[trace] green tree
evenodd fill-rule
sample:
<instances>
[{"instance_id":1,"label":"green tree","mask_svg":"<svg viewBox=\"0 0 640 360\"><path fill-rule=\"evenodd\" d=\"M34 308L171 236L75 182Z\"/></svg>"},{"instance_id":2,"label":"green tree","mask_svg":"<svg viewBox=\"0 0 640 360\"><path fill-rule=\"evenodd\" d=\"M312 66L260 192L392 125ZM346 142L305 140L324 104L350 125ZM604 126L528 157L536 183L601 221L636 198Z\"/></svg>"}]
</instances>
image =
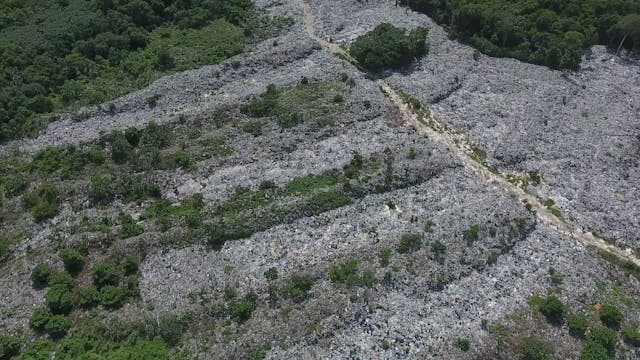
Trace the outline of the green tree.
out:
<instances>
[{"instance_id":1,"label":"green tree","mask_svg":"<svg viewBox=\"0 0 640 360\"><path fill-rule=\"evenodd\" d=\"M51 273L51 269L49 265L45 263L40 263L33 268L31 276L32 281L34 286L38 288L46 287L49 281L49 277Z\"/></svg>"},{"instance_id":2,"label":"green tree","mask_svg":"<svg viewBox=\"0 0 640 360\"><path fill-rule=\"evenodd\" d=\"M69 273L74 274L78 273L82 268L84 264L84 257L80 253L75 250L71 248L63 248L57 253L63 262L65 268Z\"/></svg>"},{"instance_id":3,"label":"green tree","mask_svg":"<svg viewBox=\"0 0 640 360\"><path fill-rule=\"evenodd\" d=\"M66 314L71 311L73 305L72 294L69 288L63 285L55 285L49 289L45 296L45 301L48 308L55 314Z\"/></svg>"}]
</instances>

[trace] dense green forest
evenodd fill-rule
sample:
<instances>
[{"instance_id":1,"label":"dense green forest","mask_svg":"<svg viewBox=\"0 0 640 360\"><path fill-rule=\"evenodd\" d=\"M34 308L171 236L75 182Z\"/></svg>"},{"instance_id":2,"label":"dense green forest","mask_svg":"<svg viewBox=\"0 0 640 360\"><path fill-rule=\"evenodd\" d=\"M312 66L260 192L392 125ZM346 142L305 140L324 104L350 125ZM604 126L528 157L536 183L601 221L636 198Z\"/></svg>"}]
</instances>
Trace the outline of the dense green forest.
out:
<instances>
[{"instance_id":1,"label":"dense green forest","mask_svg":"<svg viewBox=\"0 0 640 360\"><path fill-rule=\"evenodd\" d=\"M482 52L491 56L510 57L556 69L577 69L584 49L595 44L605 44L616 50L620 47L635 49L640 48L640 1L636 0L408 0L404 2L413 9L427 14L437 22L447 27L453 37L472 45Z\"/></svg>"},{"instance_id":2,"label":"dense green forest","mask_svg":"<svg viewBox=\"0 0 640 360\"><path fill-rule=\"evenodd\" d=\"M219 62L244 50L247 42L266 35L287 20L266 18L255 11L252 0L6 0L0 3L0 142L29 135L36 135L41 127L52 118L51 112L61 109L71 109L84 105L102 103L144 86L167 73Z\"/></svg>"}]
</instances>

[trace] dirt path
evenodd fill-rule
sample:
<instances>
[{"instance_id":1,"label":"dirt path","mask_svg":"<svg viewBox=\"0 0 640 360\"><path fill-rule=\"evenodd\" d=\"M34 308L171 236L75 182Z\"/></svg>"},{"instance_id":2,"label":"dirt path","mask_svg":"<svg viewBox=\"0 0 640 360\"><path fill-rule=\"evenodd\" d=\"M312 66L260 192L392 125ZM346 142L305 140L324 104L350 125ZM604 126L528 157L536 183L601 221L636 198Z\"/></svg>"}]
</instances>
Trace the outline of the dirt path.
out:
<instances>
[{"instance_id":1,"label":"dirt path","mask_svg":"<svg viewBox=\"0 0 640 360\"><path fill-rule=\"evenodd\" d=\"M514 197L525 204L529 204L539 220L564 235L572 238L580 244L592 250L601 251L614 255L623 262L629 262L640 268L640 259L636 257L631 249L623 249L615 245L608 243L589 232L585 232L572 226L559 217L553 214L551 210L544 205L541 199L527 192L522 188L508 181L503 175L491 171L477 159L471 146L465 136L449 129L437 120L437 116L431 111L427 109L416 109L409 106L401 94L383 80L376 81L389 100L400 110L406 124L416 129L418 133L428 137L447 149L473 174L480 180L490 184L501 191ZM315 18L309 5L303 0L292 0L302 8L305 28L310 37L334 54L354 64L357 62L341 47L318 36L315 26Z\"/></svg>"}]
</instances>

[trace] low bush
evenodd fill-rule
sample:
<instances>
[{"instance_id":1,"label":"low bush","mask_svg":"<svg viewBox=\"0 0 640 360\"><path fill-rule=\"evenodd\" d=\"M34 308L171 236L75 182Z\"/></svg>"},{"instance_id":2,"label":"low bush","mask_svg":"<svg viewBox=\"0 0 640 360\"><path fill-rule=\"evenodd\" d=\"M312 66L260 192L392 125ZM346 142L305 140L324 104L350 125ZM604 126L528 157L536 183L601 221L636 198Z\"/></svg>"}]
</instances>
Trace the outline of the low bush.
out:
<instances>
[{"instance_id":1,"label":"low bush","mask_svg":"<svg viewBox=\"0 0 640 360\"><path fill-rule=\"evenodd\" d=\"M137 236L143 233L144 229L134 221L132 217L128 214L120 215L121 227L119 233L120 239L126 239L132 237Z\"/></svg>"},{"instance_id":2,"label":"low bush","mask_svg":"<svg viewBox=\"0 0 640 360\"><path fill-rule=\"evenodd\" d=\"M541 303L539 305L539 311L546 317L548 321L554 324L562 324L564 319L565 307L563 303L557 297L553 295L549 295L548 297L542 299Z\"/></svg>"},{"instance_id":3,"label":"low bush","mask_svg":"<svg viewBox=\"0 0 640 360\"><path fill-rule=\"evenodd\" d=\"M48 291L45 296L45 303L52 313L57 314L66 314L70 312L73 307L73 303L72 294L70 289L64 285L56 285L51 287Z\"/></svg>"},{"instance_id":4,"label":"low bush","mask_svg":"<svg viewBox=\"0 0 640 360\"><path fill-rule=\"evenodd\" d=\"M584 316L575 314L571 314L567 316L567 322L570 334L579 338L584 338L588 327L588 321Z\"/></svg>"},{"instance_id":5,"label":"low bush","mask_svg":"<svg viewBox=\"0 0 640 360\"><path fill-rule=\"evenodd\" d=\"M111 285L113 286L117 285L119 278L120 274L117 269L113 264L105 263L95 265L92 271L92 276L93 284L99 289L105 286Z\"/></svg>"},{"instance_id":6,"label":"low bush","mask_svg":"<svg viewBox=\"0 0 640 360\"><path fill-rule=\"evenodd\" d=\"M69 273L65 272L54 272L49 276L48 285L51 287L58 286L62 286L70 290L73 288L73 278Z\"/></svg>"},{"instance_id":7,"label":"low bush","mask_svg":"<svg viewBox=\"0 0 640 360\"><path fill-rule=\"evenodd\" d=\"M135 273L138 271L140 259L136 256L126 256L122 263L122 267L124 271L125 274L130 275Z\"/></svg>"},{"instance_id":8,"label":"low bush","mask_svg":"<svg viewBox=\"0 0 640 360\"><path fill-rule=\"evenodd\" d=\"M42 307L35 309L30 319L29 324L32 329L40 331L43 331L50 318L53 316L50 309L46 306L42 306Z\"/></svg>"},{"instance_id":9,"label":"low bush","mask_svg":"<svg viewBox=\"0 0 640 360\"><path fill-rule=\"evenodd\" d=\"M181 342L184 332L186 329L186 325L185 321L181 319L176 316L170 316L160 320L158 324L158 336L160 336L167 345L172 347L177 345Z\"/></svg>"},{"instance_id":10,"label":"low bush","mask_svg":"<svg viewBox=\"0 0 640 360\"><path fill-rule=\"evenodd\" d=\"M299 276L295 275L290 278L289 282L285 285L284 291L285 295L290 298L297 302L303 301L307 298L308 294L312 287L313 283L310 277L306 276Z\"/></svg>"},{"instance_id":11,"label":"low bush","mask_svg":"<svg viewBox=\"0 0 640 360\"><path fill-rule=\"evenodd\" d=\"M20 351L21 341L18 337L14 336L2 335L0 338L0 360L8 360L17 355Z\"/></svg>"},{"instance_id":12,"label":"low bush","mask_svg":"<svg viewBox=\"0 0 640 360\"><path fill-rule=\"evenodd\" d=\"M431 250L434 254L438 256L442 256L446 254L447 250L447 249L446 245L439 241L435 241L431 246Z\"/></svg>"},{"instance_id":13,"label":"low bush","mask_svg":"<svg viewBox=\"0 0 640 360\"><path fill-rule=\"evenodd\" d=\"M396 248L397 252L401 254L404 254L417 251L422 247L423 239L421 235L417 234L404 234L401 238L399 243Z\"/></svg>"},{"instance_id":14,"label":"low bush","mask_svg":"<svg viewBox=\"0 0 640 360\"><path fill-rule=\"evenodd\" d=\"M639 332L636 326L628 326L623 329L622 330L622 336L624 341L628 344L635 347L640 347L640 330Z\"/></svg>"},{"instance_id":15,"label":"low bush","mask_svg":"<svg viewBox=\"0 0 640 360\"><path fill-rule=\"evenodd\" d=\"M33 285L37 288L41 288L47 286L49 282L49 277L52 271L49 265L45 263L40 263L34 267L32 271L31 278Z\"/></svg>"},{"instance_id":16,"label":"low bush","mask_svg":"<svg viewBox=\"0 0 640 360\"><path fill-rule=\"evenodd\" d=\"M49 320L44 327L45 331L53 338L59 338L65 336L67 332L71 326L71 319L64 315L52 315Z\"/></svg>"},{"instance_id":17,"label":"low bush","mask_svg":"<svg viewBox=\"0 0 640 360\"><path fill-rule=\"evenodd\" d=\"M528 338L524 340L521 351L521 356L523 360L551 360L551 353L546 344L537 339L533 338Z\"/></svg>"},{"instance_id":18,"label":"low bush","mask_svg":"<svg viewBox=\"0 0 640 360\"><path fill-rule=\"evenodd\" d=\"M88 286L88 287L80 289L78 293L78 305L85 308L89 308L98 305L100 302L100 293L95 286Z\"/></svg>"},{"instance_id":19,"label":"low bush","mask_svg":"<svg viewBox=\"0 0 640 360\"><path fill-rule=\"evenodd\" d=\"M624 316L620 310L614 305L608 304L604 304L601 309L599 317L603 324L608 327L616 330L620 328L621 324L624 320Z\"/></svg>"},{"instance_id":20,"label":"low bush","mask_svg":"<svg viewBox=\"0 0 640 360\"><path fill-rule=\"evenodd\" d=\"M461 350L465 352L469 351L470 349L470 341L467 339L458 338L456 341L456 346Z\"/></svg>"},{"instance_id":21,"label":"low bush","mask_svg":"<svg viewBox=\"0 0 640 360\"><path fill-rule=\"evenodd\" d=\"M58 253L61 260L62 260L66 271L72 274L78 273L82 268L84 264L84 257L80 253L73 249L69 248L62 248Z\"/></svg>"},{"instance_id":22,"label":"low bush","mask_svg":"<svg viewBox=\"0 0 640 360\"><path fill-rule=\"evenodd\" d=\"M592 329L588 335L587 338L588 343L596 343L600 345L607 350L608 354L612 356L615 354L617 341L617 335L615 331L609 328L603 327L598 327ZM586 345L589 346L589 344Z\"/></svg>"},{"instance_id":23,"label":"low bush","mask_svg":"<svg viewBox=\"0 0 640 360\"><path fill-rule=\"evenodd\" d=\"M122 306L126 298L125 291L121 288L116 286L110 285L105 285L100 290L100 302L105 308L114 309L118 308Z\"/></svg>"},{"instance_id":24,"label":"low bush","mask_svg":"<svg viewBox=\"0 0 640 360\"><path fill-rule=\"evenodd\" d=\"M587 342L581 353L580 360L607 360L612 359L608 352L600 343L594 342Z\"/></svg>"},{"instance_id":25,"label":"low bush","mask_svg":"<svg viewBox=\"0 0 640 360\"><path fill-rule=\"evenodd\" d=\"M330 278L333 283L342 283L351 286L372 286L375 280L374 274L369 271L361 272L358 268L358 261L354 259L350 259L342 263L333 267L330 271Z\"/></svg>"},{"instance_id":26,"label":"low bush","mask_svg":"<svg viewBox=\"0 0 640 360\"><path fill-rule=\"evenodd\" d=\"M59 203L59 193L55 186L49 184L45 184L40 187L38 191L27 194L23 199L23 203L28 210L29 208L32 215L36 221L42 221L56 216L60 210L58 209Z\"/></svg>"}]
</instances>

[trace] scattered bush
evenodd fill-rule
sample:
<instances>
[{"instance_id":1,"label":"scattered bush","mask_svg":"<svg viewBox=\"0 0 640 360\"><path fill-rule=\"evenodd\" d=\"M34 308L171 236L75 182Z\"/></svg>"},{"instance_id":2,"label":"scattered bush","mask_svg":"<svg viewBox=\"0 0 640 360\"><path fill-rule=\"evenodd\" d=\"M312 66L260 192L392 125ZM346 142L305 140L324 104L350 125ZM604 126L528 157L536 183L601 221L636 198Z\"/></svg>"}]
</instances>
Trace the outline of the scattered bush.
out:
<instances>
[{"instance_id":1,"label":"scattered bush","mask_svg":"<svg viewBox=\"0 0 640 360\"><path fill-rule=\"evenodd\" d=\"M470 349L470 341L467 339L458 338L456 341L456 346L461 350L465 352L469 351Z\"/></svg>"},{"instance_id":2,"label":"scattered bush","mask_svg":"<svg viewBox=\"0 0 640 360\"><path fill-rule=\"evenodd\" d=\"M375 280L374 274L370 271L360 272L358 268L358 261L354 259L350 259L341 264L334 266L330 271L330 278L333 283L342 283L351 286L372 286Z\"/></svg>"},{"instance_id":3,"label":"scattered bush","mask_svg":"<svg viewBox=\"0 0 640 360\"><path fill-rule=\"evenodd\" d=\"M270 281L275 281L278 277L278 273L277 268L273 267L270 267L264 274L265 278Z\"/></svg>"},{"instance_id":4,"label":"scattered bush","mask_svg":"<svg viewBox=\"0 0 640 360\"><path fill-rule=\"evenodd\" d=\"M635 347L640 347L640 332L638 331L636 326L628 326L622 329L622 336L624 341L628 344Z\"/></svg>"},{"instance_id":5,"label":"scattered bush","mask_svg":"<svg viewBox=\"0 0 640 360\"><path fill-rule=\"evenodd\" d=\"M115 196L115 192L113 186L113 179L109 177L95 176L91 177L91 182L89 194L89 199L95 204L106 204L112 201Z\"/></svg>"},{"instance_id":6,"label":"scattered bush","mask_svg":"<svg viewBox=\"0 0 640 360\"><path fill-rule=\"evenodd\" d=\"M404 234L401 238L399 243L396 249L400 254L404 254L417 251L421 248L423 241L422 236L417 234Z\"/></svg>"},{"instance_id":7,"label":"scattered bush","mask_svg":"<svg viewBox=\"0 0 640 360\"><path fill-rule=\"evenodd\" d=\"M0 360L8 360L15 356L19 354L21 341L18 337L14 336L2 335L0 338Z\"/></svg>"},{"instance_id":8,"label":"scattered bush","mask_svg":"<svg viewBox=\"0 0 640 360\"><path fill-rule=\"evenodd\" d=\"M521 351L521 355L523 360L551 360L551 354L546 344L537 339L533 338L528 338L524 340Z\"/></svg>"},{"instance_id":9,"label":"scattered bush","mask_svg":"<svg viewBox=\"0 0 640 360\"><path fill-rule=\"evenodd\" d=\"M51 287L48 291L45 296L45 303L52 313L57 314L66 314L72 310L73 304L72 295L71 291L67 286L63 285L56 285Z\"/></svg>"},{"instance_id":10,"label":"scattered bush","mask_svg":"<svg viewBox=\"0 0 640 360\"><path fill-rule=\"evenodd\" d=\"M611 358L607 350L600 343L594 342L588 342L583 349L581 355L580 360L607 360L611 359Z\"/></svg>"},{"instance_id":11,"label":"scattered bush","mask_svg":"<svg viewBox=\"0 0 640 360\"><path fill-rule=\"evenodd\" d=\"M118 308L122 306L126 297L125 291L120 287L109 285L105 285L100 290L100 302L103 306L107 308L114 309Z\"/></svg>"},{"instance_id":12,"label":"scattered bush","mask_svg":"<svg viewBox=\"0 0 640 360\"><path fill-rule=\"evenodd\" d=\"M246 321L250 318L253 311L256 305L251 301L245 299L237 302L232 302L229 306L230 313L233 320L239 323L242 323Z\"/></svg>"},{"instance_id":13,"label":"scattered bush","mask_svg":"<svg viewBox=\"0 0 640 360\"><path fill-rule=\"evenodd\" d=\"M53 315L50 310L46 305L35 310L32 315L29 324L32 329L40 331L44 330L45 326Z\"/></svg>"},{"instance_id":14,"label":"scattered bush","mask_svg":"<svg viewBox=\"0 0 640 360\"><path fill-rule=\"evenodd\" d=\"M588 322L586 318L581 315L571 314L567 316L567 321L570 334L579 338L584 338L588 327Z\"/></svg>"},{"instance_id":15,"label":"scattered bush","mask_svg":"<svg viewBox=\"0 0 640 360\"><path fill-rule=\"evenodd\" d=\"M61 286L65 287L70 290L73 288L73 279L71 275L69 273L65 272L54 272L49 276L48 285L51 287L57 286Z\"/></svg>"},{"instance_id":16,"label":"scattered bush","mask_svg":"<svg viewBox=\"0 0 640 360\"><path fill-rule=\"evenodd\" d=\"M32 281L34 286L38 288L46 287L49 281L49 277L51 273L51 269L49 265L45 263L40 263L33 268L31 276Z\"/></svg>"},{"instance_id":17,"label":"scattered bush","mask_svg":"<svg viewBox=\"0 0 640 360\"><path fill-rule=\"evenodd\" d=\"M70 248L63 248L57 253L63 262L66 271L72 274L78 273L82 268L84 264L84 257L79 253L75 250Z\"/></svg>"},{"instance_id":18,"label":"scattered bush","mask_svg":"<svg viewBox=\"0 0 640 360\"><path fill-rule=\"evenodd\" d=\"M542 300L539 306L540 312L546 317L549 322L556 324L560 324L563 322L565 309L564 305L555 295L550 295Z\"/></svg>"},{"instance_id":19,"label":"scattered bush","mask_svg":"<svg viewBox=\"0 0 640 360\"><path fill-rule=\"evenodd\" d=\"M19 195L23 192L28 188L29 183L25 177L20 175L11 175L6 177L0 181L0 185L1 183L4 187L4 191L7 197L14 197Z\"/></svg>"},{"instance_id":20,"label":"scattered bush","mask_svg":"<svg viewBox=\"0 0 640 360\"><path fill-rule=\"evenodd\" d=\"M386 68L396 69L408 66L413 62L414 58L427 54L426 36L428 32L426 28L419 27L411 31L407 34L404 29L397 28L388 23L382 23L370 32L357 38L350 48L351 55L362 65L368 70L374 72L378 72Z\"/></svg>"},{"instance_id":21,"label":"scattered bush","mask_svg":"<svg viewBox=\"0 0 640 360\"><path fill-rule=\"evenodd\" d=\"M93 283L96 287L100 289L104 286L110 285L115 286L118 282L120 274L114 265L105 263L95 265L92 271L92 277Z\"/></svg>"},{"instance_id":22,"label":"scattered bush","mask_svg":"<svg viewBox=\"0 0 640 360\"><path fill-rule=\"evenodd\" d=\"M605 327L598 327L591 330L587 337L588 343L595 343L600 345L607 350L608 354L613 356L615 354L617 341L617 335L615 331Z\"/></svg>"},{"instance_id":23,"label":"scattered bush","mask_svg":"<svg viewBox=\"0 0 640 360\"><path fill-rule=\"evenodd\" d=\"M117 164L123 164L134 157L134 149L123 134L119 131L115 131L110 135L111 149L111 156L113 161Z\"/></svg>"},{"instance_id":24,"label":"scattered bush","mask_svg":"<svg viewBox=\"0 0 640 360\"><path fill-rule=\"evenodd\" d=\"M139 258L136 256L126 256L122 263L122 266L125 274L129 275L133 274L137 272L139 267Z\"/></svg>"},{"instance_id":25,"label":"scattered bush","mask_svg":"<svg viewBox=\"0 0 640 360\"><path fill-rule=\"evenodd\" d=\"M44 327L45 331L53 338L59 338L65 336L67 332L71 326L71 322L70 318L64 315L52 315L49 320Z\"/></svg>"},{"instance_id":26,"label":"scattered bush","mask_svg":"<svg viewBox=\"0 0 640 360\"><path fill-rule=\"evenodd\" d=\"M81 307L88 308L98 305L100 302L100 293L95 286L91 286L80 289L78 295L78 303Z\"/></svg>"},{"instance_id":27,"label":"scattered bush","mask_svg":"<svg viewBox=\"0 0 640 360\"><path fill-rule=\"evenodd\" d=\"M126 239L132 237L137 236L143 233L144 229L139 225L135 222L131 216L127 214L120 215L121 227L119 233L120 239Z\"/></svg>"},{"instance_id":28,"label":"scattered bush","mask_svg":"<svg viewBox=\"0 0 640 360\"><path fill-rule=\"evenodd\" d=\"M474 224L468 229L463 231L463 237L469 246L470 245L479 239L479 226L478 224Z\"/></svg>"},{"instance_id":29,"label":"scattered bush","mask_svg":"<svg viewBox=\"0 0 640 360\"><path fill-rule=\"evenodd\" d=\"M446 245L439 241L435 241L431 246L431 250L434 254L438 256L442 256L446 254L447 250L447 249Z\"/></svg>"},{"instance_id":30,"label":"scattered bush","mask_svg":"<svg viewBox=\"0 0 640 360\"><path fill-rule=\"evenodd\" d=\"M44 184L35 192L27 194L23 199L26 208L30 209L32 215L36 221L42 221L54 217L58 214L59 196L58 190L52 185L48 184Z\"/></svg>"},{"instance_id":31,"label":"scattered bush","mask_svg":"<svg viewBox=\"0 0 640 360\"><path fill-rule=\"evenodd\" d=\"M285 285L284 291L285 295L297 302L303 301L308 296L308 292L312 289L313 281L307 276L299 276L295 275L290 278L289 282Z\"/></svg>"},{"instance_id":32,"label":"scattered bush","mask_svg":"<svg viewBox=\"0 0 640 360\"><path fill-rule=\"evenodd\" d=\"M381 266L385 267L389 265L392 254L392 251L389 249L382 249L378 254L378 256Z\"/></svg>"},{"instance_id":33,"label":"scattered bush","mask_svg":"<svg viewBox=\"0 0 640 360\"><path fill-rule=\"evenodd\" d=\"M601 307L600 313L600 318L603 324L608 327L616 330L620 328L621 324L624 320L624 316L616 306L610 304L606 304Z\"/></svg>"},{"instance_id":34,"label":"scattered bush","mask_svg":"<svg viewBox=\"0 0 640 360\"><path fill-rule=\"evenodd\" d=\"M184 332L186 329L186 323L182 320L176 316L172 316L161 319L159 322L158 329L158 334L163 340L167 345L172 347L177 345L181 342Z\"/></svg>"}]
</instances>

